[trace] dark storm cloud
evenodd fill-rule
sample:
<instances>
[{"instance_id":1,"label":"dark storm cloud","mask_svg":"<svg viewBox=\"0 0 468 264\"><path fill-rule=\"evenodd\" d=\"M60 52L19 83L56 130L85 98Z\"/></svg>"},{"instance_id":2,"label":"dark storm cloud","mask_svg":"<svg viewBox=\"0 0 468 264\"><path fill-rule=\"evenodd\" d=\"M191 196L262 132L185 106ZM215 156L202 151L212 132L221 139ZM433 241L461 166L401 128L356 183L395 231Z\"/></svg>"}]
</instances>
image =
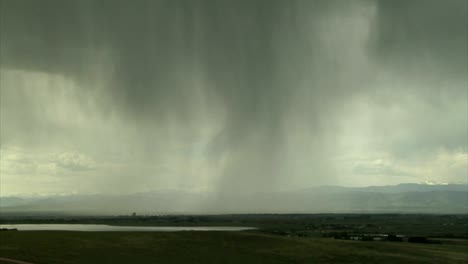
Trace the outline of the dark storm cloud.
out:
<instances>
[{"instance_id":1,"label":"dark storm cloud","mask_svg":"<svg viewBox=\"0 0 468 264\"><path fill-rule=\"evenodd\" d=\"M450 76L454 78L466 78L467 71L468 23L468 2L464 0L448 0L443 2L435 0L401 0L391 1L381 0L377 2L377 11L375 25L373 32L373 50L382 62L392 64L395 68L399 68L401 73L417 74L425 74L425 78L433 78L434 73L437 78Z\"/></svg>"},{"instance_id":2,"label":"dark storm cloud","mask_svg":"<svg viewBox=\"0 0 468 264\"><path fill-rule=\"evenodd\" d=\"M131 5L126 1L14 1L2 0L2 64L8 67L69 74L76 78L85 77L88 70L100 62L93 52L102 48L112 55L116 79L109 89L131 111L135 110L142 114L147 110L165 111L168 104L179 101L185 102L190 98L184 98L188 88L178 86L178 80L184 78L184 72L195 68L215 83L212 87L228 107L236 108L243 118L263 113L263 104L274 105L280 108L288 93L284 84L302 77L305 58L313 62L315 67L330 68L325 73L335 66L332 61L336 58L323 57L323 48L319 42L317 33L304 31L300 24L306 22L315 23L335 6L328 1L303 2L265 1L139 1ZM297 7L300 3L309 8L306 19ZM291 69L289 73L284 72L283 62ZM277 85L278 81L283 81L283 85ZM178 103L178 107L183 107L183 103Z\"/></svg>"},{"instance_id":3,"label":"dark storm cloud","mask_svg":"<svg viewBox=\"0 0 468 264\"><path fill-rule=\"evenodd\" d=\"M397 97L406 89L415 99L420 97L445 109L438 94L463 95L466 82L466 1L449 1L445 4L433 1L365 1L199 0L189 1L167 0L158 1L88 0L0 0L0 64L3 69L37 72L60 76L74 85L73 92L61 97L57 93L63 88L51 82L44 92L50 98L38 100L26 87L16 90L2 90L2 120L2 142L13 138L25 142L61 140L60 144L75 146L96 145L99 151L108 150L119 144L133 157L151 164L157 156L169 156L167 145L173 144L181 157L201 155L223 168L219 176L219 185L224 189L269 189L298 175L320 183L321 179L332 180L334 167L328 160L339 154L336 146L340 132L339 123L345 118L344 105L361 95L369 95L377 108L384 107L376 122L382 135L393 134L399 122L382 125L387 119L387 106L398 105L409 111L404 119L408 132L401 137L390 138L384 148L407 154L426 145L430 148L444 144L455 149L467 141L453 140L467 132L466 123L456 126L461 117L450 119L445 125L451 129L432 130L439 125L424 117L425 106L411 113L413 100L406 104ZM75 102L72 113L93 105L84 113L94 118L82 127L73 123L65 125L54 116L49 121L41 112L47 99L52 103L70 100ZM202 150L189 146L200 144L199 129L204 125L215 131ZM120 122L110 135L94 127L103 126L116 115ZM383 93L382 86L397 80L405 85ZM381 81L377 77L380 71L394 73L398 78ZM436 85L449 82L450 92L440 91ZM58 103L54 113L65 107ZM184 142L171 142L176 137Z\"/></svg>"},{"instance_id":4,"label":"dark storm cloud","mask_svg":"<svg viewBox=\"0 0 468 264\"><path fill-rule=\"evenodd\" d=\"M341 58L331 55L328 47L320 41L319 26L327 16L337 14L343 16L359 11L355 6L374 4L369 1L359 1L352 4L334 1L140 1L130 4L126 1L63 1L1 0L1 64L7 67L61 73L86 81L88 73L104 62L103 53L108 53L111 58L110 64L113 68L113 78L109 93L114 104L139 115L162 115L168 111L181 117L190 115L190 87L179 82L194 69L213 83L205 92L215 94L230 111L232 121L254 122L259 119L278 118L290 102L288 97L305 75L311 80L327 79L325 84L311 84L311 89L320 90L328 100L352 94L354 88L338 84L329 77L342 74ZM452 73L465 76L467 71L467 2L463 0L433 1L410 0L406 1L375 1L377 11L369 45L378 62L393 64L403 72L416 70L429 75L444 75ZM360 86L349 82L347 86ZM270 120L273 125L278 120Z\"/></svg>"},{"instance_id":5,"label":"dark storm cloud","mask_svg":"<svg viewBox=\"0 0 468 264\"><path fill-rule=\"evenodd\" d=\"M328 122L315 111L328 112L358 85L351 81L344 85L343 78L355 78L342 73L349 65L338 65L339 55L350 51L327 51L327 45L319 40L320 21L329 13L354 11L353 6L327 1L301 1L295 2L273 1L139 1L131 5L126 1L14 1L2 0L2 64L6 67L64 74L85 83L88 75L98 65L113 67L112 78L103 107L116 108L129 124L137 124L143 132L145 126L154 134L154 125L169 119L190 124L193 110L192 85L182 82L192 74L199 75L209 80L209 85L202 88L204 94L211 94L227 112L224 127L211 145L218 156L234 155L226 173L235 178L240 175L263 174L270 176L275 173L275 166L283 160L278 150L282 149L285 130L284 121L294 99L291 95L297 96L298 84L302 83L302 90L309 98L299 111L308 113L303 116L314 125L306 128L309 134L324 135L323 123ZM107 65L100 61L102 52L110 54L111 62ZM256 153L246 160L241 157L247 152ZM318 141L310 147L320 149L322 142ZM82 94L94 92L83 90Z\"/></svg>"},{"instance_id":6,"label":"dark storm cloud","mask_svg":"<svg viewBox=\"0 0 468 264\"><path fill-rule=\"evenodd\" d=\"M371 35L369 41L369 53L374 61L384 69L395 74L401 78L389 78L388 92L379 91L383 96L375 95L375 103L383 105L387 104L394 107L398 105L407 111L405 118L399 129L408 131L405 136L401 137L395 143L392 139L395 123L381 124L388 128L383 130L385 137L385 148L402 157L407 157L438 146L443 146L451 149L462 148L465 152L468 148L468 129L466 100L459 101L455 106L454 98L468 98L468 1L462 0L450 0L441 2L436 0L404 0L388 1L376 1L376 14ZM446 109L450 104L459 110L449 115L441 109ZM422 101L418 103L410 101L407 97L417 97ZM432 118L424 117L424 113L433 112Z\"/></svg>"}]
</instances>

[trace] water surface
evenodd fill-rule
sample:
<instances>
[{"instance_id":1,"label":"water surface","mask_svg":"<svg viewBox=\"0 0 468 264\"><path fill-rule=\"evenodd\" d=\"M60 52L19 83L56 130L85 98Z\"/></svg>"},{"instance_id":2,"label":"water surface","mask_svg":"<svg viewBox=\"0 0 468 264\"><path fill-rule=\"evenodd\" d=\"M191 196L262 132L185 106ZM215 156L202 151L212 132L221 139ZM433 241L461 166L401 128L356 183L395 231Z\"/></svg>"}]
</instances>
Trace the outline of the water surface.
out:
<instances>
[{"instance_id":1,"label":"water surface","mask_svg":"<svg viewBox=\"0 0 468 264\"><path fill-rule=\"evenodd\" d=\"M102 231L238 231L251 230L256 228L250 227L226 226L117 226L97 224L12 224L10 225L0 225L0 229L4 228L9 229L17 229L21 231L89 231L93 232Z\"/></svg>"}]
</instances>

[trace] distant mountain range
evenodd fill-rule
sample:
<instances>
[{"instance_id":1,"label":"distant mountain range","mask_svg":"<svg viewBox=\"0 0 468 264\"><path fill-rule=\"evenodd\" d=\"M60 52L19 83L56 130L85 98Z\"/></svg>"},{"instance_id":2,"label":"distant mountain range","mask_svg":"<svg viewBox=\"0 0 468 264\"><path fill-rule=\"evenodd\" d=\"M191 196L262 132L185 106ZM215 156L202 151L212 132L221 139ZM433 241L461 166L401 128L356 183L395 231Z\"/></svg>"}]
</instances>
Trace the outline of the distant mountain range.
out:
<instances>
[{"instance_id":1,"label":"distant mountain range","mask_svg":"<svg viewBox=\"0 0 468 264\"><path fill-rule=\"evenodd\" d=\"M105 214L109 215L137 213L142 214L175 214L238 213L437 213L446 214L450 213L463 214L468 214L468 184L445 184L441 185L417 184L400 184L389 186L351 187L333 186L325 186L285 192L265 192L252 194L196 193L173 191L159 191L133 194L111 195L65 195L26 197L0 197L0 215L61 213L66 214Z\"/></svg>"}]
</instances>

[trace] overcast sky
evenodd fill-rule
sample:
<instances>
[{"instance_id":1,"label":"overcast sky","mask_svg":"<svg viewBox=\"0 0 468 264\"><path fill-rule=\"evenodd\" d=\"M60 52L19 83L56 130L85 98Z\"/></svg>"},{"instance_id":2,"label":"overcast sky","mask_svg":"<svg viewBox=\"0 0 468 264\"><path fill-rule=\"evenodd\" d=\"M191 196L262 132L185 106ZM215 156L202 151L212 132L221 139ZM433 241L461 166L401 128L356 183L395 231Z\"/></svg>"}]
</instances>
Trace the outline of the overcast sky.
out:
<instances>
[{"instance_id":1,"label":"overcast sky","mask_svg":"<svg viewBox=\"0 0 468 264\"><path fill-rule=\"evenodd\" d=\"M126 193L168 189L199 192L254 192L290 190L322 185L367 186L430 181L437 182L466 183L468 175L468 84L467 23L468 0L388 0L384 1L246 0L89 1L85 0L0 0L0 195L68 193Z\"/></svg>"}]
</instances>

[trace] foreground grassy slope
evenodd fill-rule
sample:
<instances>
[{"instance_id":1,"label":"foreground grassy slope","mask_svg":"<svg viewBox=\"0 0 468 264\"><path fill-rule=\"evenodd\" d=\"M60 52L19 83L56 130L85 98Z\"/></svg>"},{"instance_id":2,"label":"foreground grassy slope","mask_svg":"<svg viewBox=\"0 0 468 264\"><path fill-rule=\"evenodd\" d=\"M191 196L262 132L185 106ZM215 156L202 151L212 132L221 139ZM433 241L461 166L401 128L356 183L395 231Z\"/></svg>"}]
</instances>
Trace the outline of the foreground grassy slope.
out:
<instances>
[{"instance_id":1,"label":"foreground grassy slope","mask_svg":"<svg viewBox=\"0 0 468 264\"><path fill-rule=\"evenodd\" d=\"M80 232L22 231L18 232L0 232L0 256L38 263L45 263L168 263L468 263L468 249L466 245L428 245L404 243L343 241L328 239L305 239L281 237L248 232Z\"/></svg>"}]
</instances>

